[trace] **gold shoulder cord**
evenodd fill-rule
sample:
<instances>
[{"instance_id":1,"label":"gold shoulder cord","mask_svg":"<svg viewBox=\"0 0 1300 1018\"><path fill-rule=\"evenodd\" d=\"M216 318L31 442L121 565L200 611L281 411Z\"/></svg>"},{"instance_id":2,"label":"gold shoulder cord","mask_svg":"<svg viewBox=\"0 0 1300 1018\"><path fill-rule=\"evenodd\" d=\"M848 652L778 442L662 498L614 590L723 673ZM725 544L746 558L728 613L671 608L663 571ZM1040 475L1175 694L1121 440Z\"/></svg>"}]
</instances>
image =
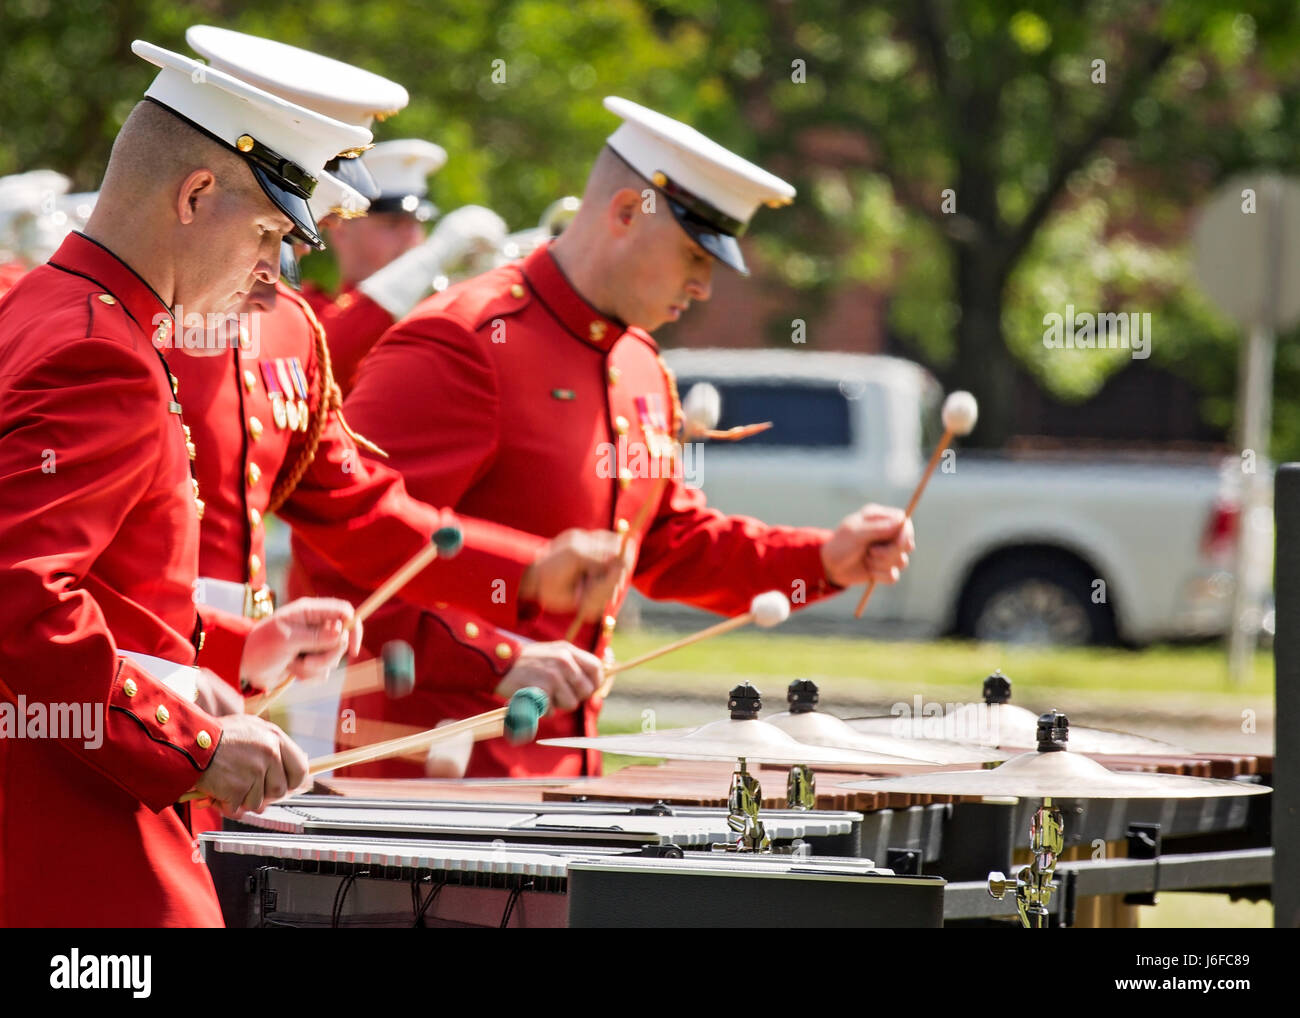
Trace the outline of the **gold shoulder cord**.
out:
<instances>
[{"instance_id":1,"label":"gold shoulder cord","mask_svg":"<svg viewBox=\"0 0 1300 1018\"><path fill-rule=\"evenodd\" d=\"M684 416L679 396L675 375L665 362L660 354L656 353L656 358L664 374L667 384L672 408L671 435L674 440L681 441Z\"/></svg>"},{"instance_id":2,"label":"gold shoulder cord","mask_svg":"<svg viewBox=\"0 0 1300 1018\"><path fill-rule=\"evenodd\" d=\"M274 512L290 496L313 461L326 420L331 413L335 414L343 431L358 445L386 459L388 454L368 440L352 431L341 413L342 395L332 374L331 361L324 330L311 307L303 298L293 297L313 328L318 369L320 396L316 410L305 436L305 440L300 454L292 469L281 473L269 501L267 512Z\"/></svg>"}]
</instances>

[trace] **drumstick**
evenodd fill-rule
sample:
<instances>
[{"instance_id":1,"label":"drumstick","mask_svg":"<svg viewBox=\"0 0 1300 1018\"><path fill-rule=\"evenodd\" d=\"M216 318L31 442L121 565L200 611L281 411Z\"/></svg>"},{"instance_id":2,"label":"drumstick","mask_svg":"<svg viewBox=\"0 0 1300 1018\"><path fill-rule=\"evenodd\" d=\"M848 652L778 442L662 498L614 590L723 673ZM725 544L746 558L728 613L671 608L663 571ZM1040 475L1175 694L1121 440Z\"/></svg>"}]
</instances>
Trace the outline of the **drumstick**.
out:
<instances>
[{"instance_id":1,"label":"drumstick","mask_svg":"<svg viewBox=\"0 0 1300 1018\"><path fill-rule=\"evenodd\" d=\"M347 628L352 629L358 623L363 621L390 599L416 575L438 557L450 558L459 552L463 544L463 534L457 526L444 526L435 531L429 543L394 573L358 607Z\"/></svg>"},{"instance_id":2,"label":"drumstick","mask_svg":"<svg viewBox=\"0 0 1300 1018\"><path fill-rule=\"evenodd\" d=\"M309 762L308 773L312 776L343 767L372 762L426 750L433 745L472 731L476 741L503 735L514 745L530 741L536 736L539 722L549 709L549 701L545 692L535 687L525 687L514 692L507 705L448 725L377 743L319 757ZM191 802L211 798L195 789L181 796L178 802Z\"/></svg>"},{"instance_id":3,"label":"drumstick","mask_svg":"<svg viewBox=\"0 0 1300 1018\"><path fill-rule=\"evenodd\" d=\"M790 601L781 591L769 591L755 596L748 611L723 621L627 661L615 664L606 669L606 679L595 695L602 698L608 695L617 674L692 644L754 623L764 628L771 628L788 619L790 612Z\"/></svg>"},{"instance_id":4,"label":"drumstick","mask_svg":"<svg viewBox=\"0 0 1300 1018\"><path fill-rule=\"evenodd\" d=\"M912 515L927 484L944 452L954 436L968 435L975 425L978 413L977 404L970 392L955 391L946 398L942 410L942 420L945 430L928 463L905 510L903 521L898 528L900 532ZM854 613L854 617L860 619L877 584L877 580L873 579L868 582Z\"/></svg>"}]
</instances>

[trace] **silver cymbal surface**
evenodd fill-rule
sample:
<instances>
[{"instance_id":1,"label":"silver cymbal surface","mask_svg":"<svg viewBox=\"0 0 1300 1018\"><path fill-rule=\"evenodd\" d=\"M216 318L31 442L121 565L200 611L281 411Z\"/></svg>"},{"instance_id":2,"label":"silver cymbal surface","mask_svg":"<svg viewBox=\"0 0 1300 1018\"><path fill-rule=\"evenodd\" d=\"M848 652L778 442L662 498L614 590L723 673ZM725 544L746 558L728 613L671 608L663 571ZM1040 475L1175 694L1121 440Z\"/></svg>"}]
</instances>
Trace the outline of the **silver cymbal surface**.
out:
<instances>
[{"instance_id":1,"label":"silver cymbal surface","mask_svg":"<svg viewBox=\"0 0 1300 1018\"><path fill-rule=\"evenodd\" d=\"M539 744L601 751L654 758L734 761L739 758L758 763L770 763L782 765L817 764L870 767L874 765L905 766L916 765L919 761L881 753L800 743L776 726L760 720L737 720L728 718L712 722L695 729L682 729L640 734L565 738L540 740Z\"/></svg>"},{"instance_id":2,"label":"silver cymbal surface","mask_svg":"<svg viewBox=\"0 0 1300 1018\"><path fill-rule=\"evenodd\" d=\"M941 772L848 782L844 786L868 790L924 794L1029 798L1194 798L1255 795L1272 791L1266 786L1228 780L1176 775L1112 771L1088 757L1067 750L1047 752L1033 751L1021 754L992 769Z\"/></svg>"}]
</instances>

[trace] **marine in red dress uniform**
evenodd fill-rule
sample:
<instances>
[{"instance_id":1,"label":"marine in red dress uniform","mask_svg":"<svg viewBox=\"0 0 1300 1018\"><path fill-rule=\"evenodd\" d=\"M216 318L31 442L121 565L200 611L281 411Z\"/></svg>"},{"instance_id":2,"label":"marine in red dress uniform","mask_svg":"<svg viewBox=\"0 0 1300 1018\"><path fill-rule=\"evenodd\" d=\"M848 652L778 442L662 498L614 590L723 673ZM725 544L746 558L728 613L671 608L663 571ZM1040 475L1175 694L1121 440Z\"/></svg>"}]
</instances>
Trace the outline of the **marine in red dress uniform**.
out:
<instances>
[{"instance_id":1,"label":"marine in red dress uniform","mask_svg":"<svg viewBox=\"0 0 1300 1018\"><path fill-rule=\"evenodd\" d=\"M346 408L350 420L386 449L414 496L544 536L574 526L627 529L656 485L677 429L676 387L649 333L599 310L565 276L551 248L540 248L523 260L471 279L430 298L385 335L366 361ZM776 588L807 604L840 589L827 574L829 561L845 583L865 578L874 561L888 581L904 563L911 538L898 511L883 511L889 523L866 526L867 511L831 530L776 526L719 512L674 476L643 533L632 535L637 557L633 582L643 594L731 615L745 611L755 594ZM632 139L678 176L654 181L658 201L686 208L688 221L647 216L643 228L665 250L689 247L682 285L697 299L707 298L710 254L745 271L733 235L761 201L788 202L794 189L667 118L672 131L689 132L674 149L639 120L658 116L628 103L618 108L639 133ZM370 697L348 704L359 713L425 726L478 713L501 703L495 693L513 667L509 646L472 657L459 653L459 629L490 645L500 636L483 619L463 619L393 603L368 621L366 637L376 645L398 636L416 647L417 687L413 696L392 704ZM600 238L607 199L627 204L620 253L635 272L657 272L655 254L629 233L649 180L637 178L612 199L589 183L580 214L558 242L594 258L589 241ZM597 755L533 744L517 748L496 740L476 744L468 775L569 775L594 772ZM538 738L595 733L599 704L588 699L576 712L555 711L542 721ZM545 613L521 616L510 629L532 640L561 639L569 617ZM319 594L359 596L303 547L294 549ZM581 629L575 643L603 656L622 598L611 604L604 624ZM356 772L411 777L419 771L400 761L387 761ZM731 215L686 192L684 181L712 193ZM890 548L868 553L868 544L888 537L902 530ZM609 142L636 156L623 131ZM615 267L595 265L590 278L603 280ZM670 316L646 311L652 328ZM629 156L603 155L611 166Z\"/></svg>"},{"instance_id":2,"label":"marine in red dress uniform","mask_svg":"<svg viewBox=\"0 0 1300 1018\"><path fill-rule=\"evenodd\" d=\"M256 803L297 781L278 754L306 759L272 727L254 719L219 721L194 705L200 677L194 663L204 637L192 597L198 559L198 507L182 414L162 352L175 327L169 302L229 308L242 281L264 274L263 250L290 225L315 237L300 187L334 150L364 143L369 135L310 114L213 72L197 77L195 62L137 40L132 50L162 69L118 136L92 232L106 244L73 233L46 264L26 275L0 303L0 506L0 610L6 622L0 638L0 926L219 926L223 922L210 877L175 801L194 787L224 798L256 781ZM93 732L20 730L26 715L67 718L66 709L92 719ZM134 169L160 150L156 184ZM179 230L193 241L164 250L157 236ZM220 217L209 199L217 187L227 192ZM105 245L131 252L144 277ZM232 725L242 733L231 749L222 748ZM273 165L256 161L266 148L278 152ZM165 281L166 301L144 278ZM225 255L231 261L215 270L206 260Z\"/></svg>"},{"instance_id":3,"label":"marine in red dress uniform","mask_svg":"<svg viewBox=\"0 0 1300 1018\"><path fill-rule=\"evenodd\" d=\"M185 440L164 364L153 345L153 322L170 312L145 283L107 250L74 233L47 265L30 272L0 304L0 375L6 379L0 419L0 503L7 507L0 531L0 685L5 702L89 704L103 708L103 746L86 750L80 740L0 738L0 925L155 925L216 926L222 921L209 874L195 855L189 830L170 805L194 785L218 747L222 726L118 651L133 651L176 662L194 663L198 634L192 594L199 534Z\"/></svg>"}]
</instances>

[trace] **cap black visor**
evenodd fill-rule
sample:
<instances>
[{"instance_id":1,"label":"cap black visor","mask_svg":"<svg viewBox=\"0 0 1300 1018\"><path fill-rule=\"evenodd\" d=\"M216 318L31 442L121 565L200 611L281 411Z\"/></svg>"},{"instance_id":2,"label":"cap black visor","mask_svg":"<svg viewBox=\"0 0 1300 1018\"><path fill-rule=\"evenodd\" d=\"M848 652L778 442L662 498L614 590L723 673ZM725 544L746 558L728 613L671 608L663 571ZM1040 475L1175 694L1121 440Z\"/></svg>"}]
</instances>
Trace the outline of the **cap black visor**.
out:
<instances>
[{"instance_id":1,"label":"cap black visor","mask_svg":"<svg viewBox=\"0 0 1300 1018\"><path fill-rule=\"evenodd\" d=\"M381 191L377 183L360 158L355 157L349 158L336 157L326 164L326 170L343 182L357 191L364 197L372 201L380 196Z\"/></svg>"},{"instance_id":2,"label":"cap black visor","mask_svg":"<svg viewBox=\"0 0 1300 1018\"><path fill-rule=\"evenodd\" d=\"M722 232L693 214L678 202L668 199L669 206L676 220L686 233L711 255L743 276L749 275L739 244L734 236Z\"/></svg>"},{"instance_id":3,"label":"cap black visor","mask_svg":"<svg viewBox=\"0 0 1300 1018\"><path fill-rule=\"evenodd\" d=\"M280 186L269 172L259 165L247 160L247 164L266 195L294 224L293 234L317 250L323 250L326 246L319 234L307 200Z\"/></svg>"}]
</instances>

